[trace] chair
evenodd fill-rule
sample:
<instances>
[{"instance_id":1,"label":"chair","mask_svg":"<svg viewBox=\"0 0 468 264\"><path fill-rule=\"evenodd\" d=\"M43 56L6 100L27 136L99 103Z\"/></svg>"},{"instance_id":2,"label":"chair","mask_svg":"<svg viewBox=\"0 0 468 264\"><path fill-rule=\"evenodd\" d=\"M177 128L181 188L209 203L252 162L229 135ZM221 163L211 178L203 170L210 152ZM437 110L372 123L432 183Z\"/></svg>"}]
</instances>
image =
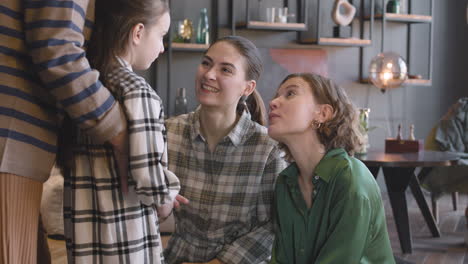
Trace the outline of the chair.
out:
<instances>
[{"instance_id":1,"label":"chair","mask_svg":"<svg viewBox=\"0 0 468 264\"><path fill-rule=\"evenodd\" d=\"M435 125L431 130L428 136L426 137L424 146L425 150L430 150L441 151L440 147L437 143L435 139L436 133L438 126L439 125ZM437 201L438 197L432 191L431 194L431 199L432 211L435 221L438 222L438 208ZM452 201L453 209L454 211L458 210L458 192L452 192ZM426 179L420 177L420 181L422 182Z\"/></svg>"},{"instance_id":2,"label":"chair","mask_svg":"<svg viewBox=\"0 0 468 264\"><path fill-rule=\"evenodd\" d=\"M437 196L443 192L452 194L452 202L454 211L458 209L458 191L468 192L468 167L463 165L468 165L468 97L458 100L437 123L426 138L425 145L426 150L448 151L458 153L461 158L458 165L462 165L436 169L432 171L427 175L420 179L424 188L431 190L431 198L433 214L436 221L438 217Z\"/></svg>"}]
</instances>

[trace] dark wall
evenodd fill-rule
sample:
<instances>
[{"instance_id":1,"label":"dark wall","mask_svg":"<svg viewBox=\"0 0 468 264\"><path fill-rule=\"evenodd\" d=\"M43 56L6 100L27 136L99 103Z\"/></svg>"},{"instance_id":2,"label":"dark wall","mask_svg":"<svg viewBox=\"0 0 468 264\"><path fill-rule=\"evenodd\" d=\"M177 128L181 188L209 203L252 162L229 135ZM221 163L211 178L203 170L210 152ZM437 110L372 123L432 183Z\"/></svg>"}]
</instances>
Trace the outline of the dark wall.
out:
<instances>
[{"instance_id":1,"label":"dark wall","mask_svg":"<svg viewBox=\"0 0 468 264\"><path fill-rule=\"evenodd\" d=\"M394 136L398 123L402 123L404 128L408 128L410 124L415 124L415 134L417 138L424 138L438 119L457 98L468 95L468 26L466 22L466 12L467 0L435 0L433 20L434 31L433 48L433 78L431 86L411 86L390 90L383 94L373 86L357 83L359 71L359 47L336 47L296 44L296 32L274 32L239 30L235 33L251 39L260 48L324 49L328 55L328 76L344 87L350 97L358 107L367 107L371 109L370 122L379 128L370 133L370 146L382 148L385 137ZM193 89L195 73L202 55L200 52L173 52L171 99L167 97L166 91L167 83L167 56L163 54L157 61L157 90L165 102L169 100L172 110L174 102L175 88L186 87L190 110L197 107ZM413 51L410 59L412 68L423 72L427 66L428 38L428 26L412 29ZM174 1L172 19L173 23L184 18L191 18L196 29L200 7L209 7L210 0L185 1ZM406 27L402 25L389 24L386 33L385 49L405 54L406 46ZM283 77L266 71L259 82L258 88L267 104L276 90L276 86ZM229 35L228 22L227 0L219 0L220 20L220 36ZM380 50L380 22L376 22L374 29L373 45L365 48L367 61ZM417 9L427 12L429 0L412 0ZM236 11L240 18L244 16L244 9L241 0L236 0ZM156 70L152 69L145 73L150 80Z\"/></svg>"}]
</instances>

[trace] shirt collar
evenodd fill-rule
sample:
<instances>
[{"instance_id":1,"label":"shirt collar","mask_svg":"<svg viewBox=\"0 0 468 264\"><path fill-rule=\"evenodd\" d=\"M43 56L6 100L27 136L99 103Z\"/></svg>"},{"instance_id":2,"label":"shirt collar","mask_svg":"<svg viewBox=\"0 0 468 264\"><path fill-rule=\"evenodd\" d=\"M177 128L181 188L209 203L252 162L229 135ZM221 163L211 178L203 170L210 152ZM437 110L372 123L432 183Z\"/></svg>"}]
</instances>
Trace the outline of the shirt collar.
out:
<instances>
[{"instance_id":1,"label":"shirt collar","mask_svg":"<svg viewBox=\"0 0 468 264\"><path fill-rule=\"evenodd\" d=\"M326 182L328 183L333 175L332 175L331 171L334 170L335 167L338 161L347 156L347 154L345 150L341 148L336 148L338 149L333 149L327 152L327 153L322 159L316 167L315 170L315 174L317 175Z\"/></svg>"},{"instance_id":2,"label":"shirt collar","mask_svg":"<svg viewBox=\"0 0 468 264\"><path fill-rule=\"evenodd\" d=\"M238 146L242 141L243 137L248 129L250 125L251 121L251 115L247 111L243 111L243 112L239 119L237 123L234 127L223 140L227 138L231 141L234 146ZM192 124L191 137L192 141L199 137L204 140L204 139L201 133L200 124L200 105L195 111L192 116L192 121L191 119Z\"/></svg>"},{"instance_id":3,"label":"shirt collar","mask_svg":"<svg viewBox=\"0 0 468 264\"><path fill-rule=\"evenodd\" d=\"M118 57L116 57L118 61L121 65L122 66L128 69L133 72L132 66L125 60L123 58L116 56Z\"/></svg>"},{"instance_id":4,"label":"shirt collar","mask_svg":"<svg viewBox=\"0 0 468 264\"><path fill-rule=\"evenodd\" d=\"M342 159L340 158L346 157L347 153L343 148L331 149L333 150L328 151L315 168L314 177L317 176L324 181L328 183L333 176L331 172L335 167L337 163L337 159ZM286 181L289 185L293 184L297 184L297 179L299 172L296 162L293 162L285 169L279 174L286 176Z\"/></svg>"}]
</instances>

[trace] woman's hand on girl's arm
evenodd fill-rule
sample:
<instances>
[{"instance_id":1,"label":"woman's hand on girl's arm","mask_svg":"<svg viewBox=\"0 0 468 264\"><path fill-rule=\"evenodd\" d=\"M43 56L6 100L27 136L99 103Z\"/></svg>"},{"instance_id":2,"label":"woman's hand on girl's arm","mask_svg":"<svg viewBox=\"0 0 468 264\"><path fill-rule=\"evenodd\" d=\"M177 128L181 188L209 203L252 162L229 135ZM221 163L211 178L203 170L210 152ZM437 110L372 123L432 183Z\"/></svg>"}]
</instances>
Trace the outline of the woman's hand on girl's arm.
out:
<instances>
[{"instance_id":1,"label":"woman's hand on girl's arm","mask_svg":"<svg viewBox=\"0 0 468 264\"><path fill-rule=\"evenodd\" d=\"M161 222L165 221L172 213L173 209L175 209L180 208L181 204L188 204L189 200L183 196L178 194L175 198L174 202L171 204L166 204L159 206L156 207L157 213L159 218Z\"/></svg>"}]
</instances>

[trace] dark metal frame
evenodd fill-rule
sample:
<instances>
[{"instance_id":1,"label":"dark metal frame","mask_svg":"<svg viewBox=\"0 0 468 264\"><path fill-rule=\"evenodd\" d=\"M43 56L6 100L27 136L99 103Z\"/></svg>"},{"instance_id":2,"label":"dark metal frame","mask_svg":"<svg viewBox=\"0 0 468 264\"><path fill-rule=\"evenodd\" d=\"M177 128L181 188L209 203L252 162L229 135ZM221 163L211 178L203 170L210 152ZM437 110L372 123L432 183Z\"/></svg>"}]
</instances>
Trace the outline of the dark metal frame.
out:
<instances>
[{"instance_id":1,"label":"dark metal frame","mask_svg":"<svg viewBox=\"0 0 468 264\"><path fill-rule=\"evenodd\" d=\"M249 8L251 0L246 0L245 19L245 25L239 27L256 30L262 30L285 31L303 31L307 30L307 4L308 0L297 0L297 23L301 23L305 24L305 27L290 28L286 27L262 26L253 26L249 24L250 20L250 15ZM234 2L236 0L230 0L230 12L231 30L231 34L234 35L237 27L236 23L236 18ZM290 0L283 0L283 7L289 7Z\"/></svg>"},{"instance_id":2,"label":"dark metal frame","mask_svg":"<svg viewBox=\"0 0 468 264\"><path fill-rule=\"evenodd\" d=\"M360 40L368 40L371 42L368 44L361 44L339 43L339 42L331 44L327 42L320 42L321 37L320 34L321 28L321 24L320 22L321 18L321 14L320 9L322 0L315 0L317 3L316 14L315 19L316 17L316 23L315 27L316 31L316 35L315 37L316 41L312 42L306 42L302 40L304 35L301 31L299 34L298 42L302 44L328 45L337 46L359 47L371 45L372 42L374 18L374 6L375 0L364 0L360 0L360 16L359 18ZM369 39L364 39L365 31L365 1L370 1L370 12L369 35ZM324 13L329 14L329 11ZM349 1L352 3L353 1ZM325 0L323 1L329 1Z\"/></svg>"},{"instance_id":3,"label":"dark metal frame","mask_svg":"<svg viewBox=\"0 0 468 264\"><path fill-rule=\"evenodd\" d=\"M381 0L382 4L382 8L381 39L381 52L385 52L385 37L386 25L387 21L395 23L407 23L407 33L406 62L408 66L408 70L410 68L411 48L411 40L412 24L428 24L430 28L429 45L428 55L429 59L428 68L428 80L430 85L432 78L433 65L432 61L433 51L433 30L434 32L433 20L411 19L387 18L386 11L386 5L389 0ZM364 80L364 75L363 50L361 47L360 56L360 80ZM430 15L433 19L434 10L434 0L429 0L430 5L429 9ZM412 14L412 6L411 1L413 0L408 0L408 14Z\"/></svg>"}]
</instances>

